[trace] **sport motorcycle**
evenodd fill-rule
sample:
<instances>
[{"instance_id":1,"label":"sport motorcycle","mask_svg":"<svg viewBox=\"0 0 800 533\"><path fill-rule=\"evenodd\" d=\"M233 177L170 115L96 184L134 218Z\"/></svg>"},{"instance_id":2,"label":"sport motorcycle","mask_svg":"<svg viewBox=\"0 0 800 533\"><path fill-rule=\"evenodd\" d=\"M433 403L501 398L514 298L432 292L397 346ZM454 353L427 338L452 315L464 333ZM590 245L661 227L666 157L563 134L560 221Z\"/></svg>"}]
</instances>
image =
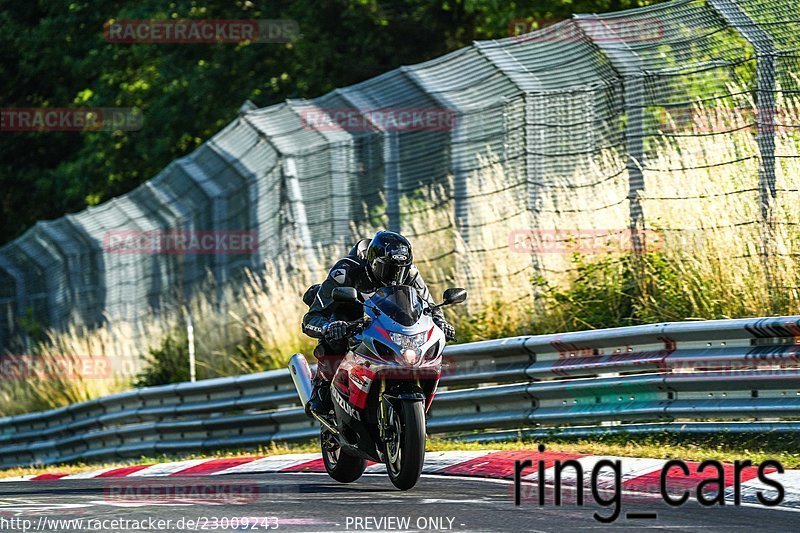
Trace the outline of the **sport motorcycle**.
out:
<instances>
[{"instance_id":1,"label":"sport motorcycle","mask_svg":"<svg viewBox=\"0 0 800 533\"><path fill-rule=\"evenodd\" d=\"M331 478L344 483L353 482L362 475L369 461L385 463L390 480L399 489L408 490L418 482L423 466L426 442L426 415L435 395L442 369L442 355L446 342L444 333L432 320L434 309L466 301L466 289L451 288L444 291L442 304L430 305L424 301L413 287L398 285L380 288L365 300L354 288L340 287L333 289L331 297L335 302L364 305L364 317L348 323L348 351L339 365L330 387L333 410L326 414L310 413L320 424L320 442L325 469ZM302 404L306 406L312 390L312 371L303 354L295 354L290 360L289 369Z\"/></svg>"}]
</instances>

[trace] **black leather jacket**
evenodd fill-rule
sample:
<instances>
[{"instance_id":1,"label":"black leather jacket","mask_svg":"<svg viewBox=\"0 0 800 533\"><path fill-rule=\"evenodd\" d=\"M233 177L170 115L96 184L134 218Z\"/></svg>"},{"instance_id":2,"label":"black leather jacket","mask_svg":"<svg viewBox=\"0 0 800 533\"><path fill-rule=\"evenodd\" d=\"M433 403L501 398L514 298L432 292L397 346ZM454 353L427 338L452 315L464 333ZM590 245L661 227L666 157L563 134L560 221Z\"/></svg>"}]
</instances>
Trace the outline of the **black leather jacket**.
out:
<instances>
[{"instance_id":1,"label":"black leather jacket","mask_svg":"<svg viewBox=\"0 0 800 533\"><path fill-rule=\"evenodd\" d=\"M345 304L333 301L331 294L333 289L337 287L352 287L365 295L369 295L377 290L381 286L372 279L369 273L365 256L370 239L363 239L356 243L349 254L334 264L325 280L320 286L315 298L308 311L303 318L303 329L304 333L314 338L324 338L324 327L330 320L355 320L363 316L363 309L361 305ZM412 265L404 284L415 288L421 298L430 304L435 305L431 295L417 268ZM438 309L433 311L432 316L435 321L444 321L442 311Z\"/></svg>"}]
</instances>

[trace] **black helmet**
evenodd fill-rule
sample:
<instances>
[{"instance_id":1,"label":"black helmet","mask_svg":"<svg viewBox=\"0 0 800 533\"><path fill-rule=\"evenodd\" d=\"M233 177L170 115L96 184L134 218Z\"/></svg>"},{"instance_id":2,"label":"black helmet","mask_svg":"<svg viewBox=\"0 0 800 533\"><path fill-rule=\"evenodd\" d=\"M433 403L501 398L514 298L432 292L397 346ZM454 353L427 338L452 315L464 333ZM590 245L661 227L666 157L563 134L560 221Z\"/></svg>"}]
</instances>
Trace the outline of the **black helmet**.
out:
<instances>
[{"instance_id":1,"label":"black helmet","mask_svg":"<svg viewBox=\"0 0 800 533\"><path fill-rule=\"evenodd\" d=\"M411 245L407 239L398 233L387 231L378 231L370 243L366 253L366 258L371 275L375 281L387 286L402 284L407 276L413 260Z\"/></svg>"}]
</instances>

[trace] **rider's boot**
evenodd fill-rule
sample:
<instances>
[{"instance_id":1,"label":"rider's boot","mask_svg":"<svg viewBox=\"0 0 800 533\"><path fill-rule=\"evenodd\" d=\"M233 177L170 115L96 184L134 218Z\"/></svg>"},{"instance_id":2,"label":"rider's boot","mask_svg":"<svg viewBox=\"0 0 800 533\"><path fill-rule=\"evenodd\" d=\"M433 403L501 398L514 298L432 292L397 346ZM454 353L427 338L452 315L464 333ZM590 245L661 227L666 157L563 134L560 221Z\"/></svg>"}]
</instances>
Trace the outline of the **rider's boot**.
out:
<instances>
[{"instance_id":1,"label":"rider's boot","mask_svg":"<svg viewBox=\"0 0 800 533\"><path fill-rule=\"evenodd\" d=\"M330 391L331 382L318 376L313 379L313 387L311 395L305 407L306 414L310 417L312 412L318 415L326 416L333 408Z\"/></svg>"}]
</instances>

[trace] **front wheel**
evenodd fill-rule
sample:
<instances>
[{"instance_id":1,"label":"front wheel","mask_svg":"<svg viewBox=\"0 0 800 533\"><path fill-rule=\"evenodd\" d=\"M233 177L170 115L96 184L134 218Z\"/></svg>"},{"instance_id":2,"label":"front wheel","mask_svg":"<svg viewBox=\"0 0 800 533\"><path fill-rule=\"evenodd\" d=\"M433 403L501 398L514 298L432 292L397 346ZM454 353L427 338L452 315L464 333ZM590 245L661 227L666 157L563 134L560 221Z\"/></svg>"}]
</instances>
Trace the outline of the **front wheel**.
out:
<instances>
[{"instance_id":1,"label":"front wheel","mask_svg":"<svg viewBox=\"0 0 800 533\"><path fill-rule=\"evenodd\" d=\"M424 461L426 439L425 426L425 416L423 402L400 402L399 411L394 410L390 421L391 435L386 444L386 466L391 481L399 490L408 490L416 484L420 477Z\"/></svg>"},{"instance_id":2,"label":"front wheel","mask_svg":"<svg viewBox=\"0 0 800 533\"><path fill-rule=\"evenodd\" d=\"M326 471L331 478L342 483L349 483L355 481L361 477L367 465L367 461L361 458L353 456L343 452L336 441L336 437L328 431L324 429L320 432L320 437L323 460Z\"/></svg>"}]
</instances>

